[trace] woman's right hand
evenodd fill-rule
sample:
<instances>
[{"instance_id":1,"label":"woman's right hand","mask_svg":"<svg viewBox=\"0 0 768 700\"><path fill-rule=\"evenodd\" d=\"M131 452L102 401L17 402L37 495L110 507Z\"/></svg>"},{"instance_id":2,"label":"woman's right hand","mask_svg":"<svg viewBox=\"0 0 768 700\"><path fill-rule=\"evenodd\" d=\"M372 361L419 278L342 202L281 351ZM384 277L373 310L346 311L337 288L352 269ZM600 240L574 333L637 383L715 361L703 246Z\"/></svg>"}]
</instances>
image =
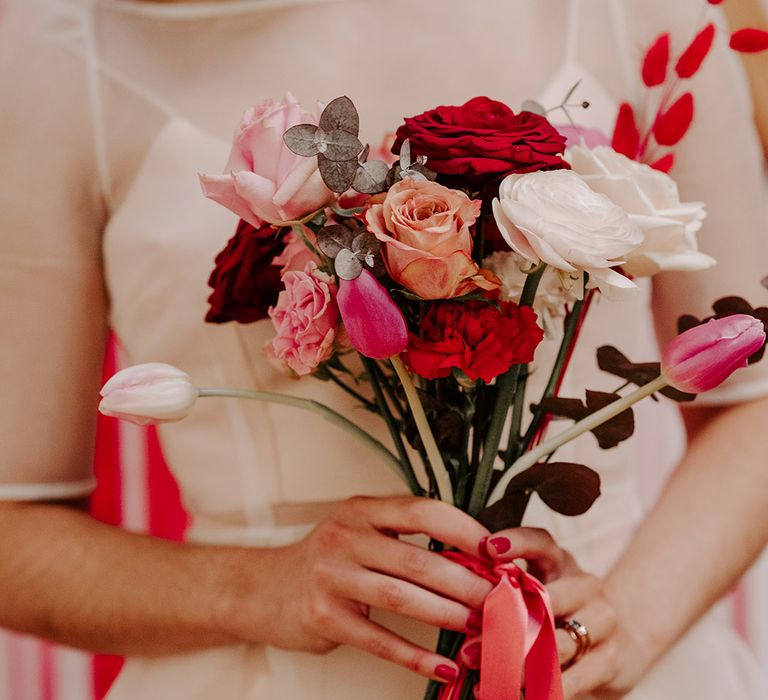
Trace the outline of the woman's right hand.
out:
<instances>
[{"instance_id":1,"label":"woman's right hand","mask_svg":"<svg viewBox=\"0 0 768 700\"><path fill-rule=\"evenodd\" d=\"M434 680L451 681L457 672L454 661L412 643L368 619L369 608L384 609L438 627L477 634L480 622L471 611L480 607L492 584L460 565L422 547L397 539L400 534L423 534L475 556L481 539L490 533L466 513L439 501L412 497L373 498L357 497L347 500L304 539L293 545L265 551L264 565L269 567L259 579L260 589L250 591L250 600L240 594L238 615L242 625L248 627L249 609L267 625L258 640L283 648L325 653L342 644L354 646ZM240 636L253 638L253 630L240 629Z\"/></svg>"}]
</instances>

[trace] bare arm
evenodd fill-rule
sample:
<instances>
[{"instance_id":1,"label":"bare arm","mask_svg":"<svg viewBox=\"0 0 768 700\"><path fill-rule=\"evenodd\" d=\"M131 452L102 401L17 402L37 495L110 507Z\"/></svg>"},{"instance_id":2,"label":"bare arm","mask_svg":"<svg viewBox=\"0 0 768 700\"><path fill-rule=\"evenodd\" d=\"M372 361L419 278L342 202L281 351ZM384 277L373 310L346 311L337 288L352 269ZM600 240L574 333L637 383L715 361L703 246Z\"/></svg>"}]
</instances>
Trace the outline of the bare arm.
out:
<instances>
[{"instance_id":1,"label":"bare arm","mask_svg":"<svg viewBox=\"0 0 768 700\"><path fill-rule=\"evenodd\" d=\"M676 470L658 503L606 580L606 594L616 609L622 640L622 671L616 682L619 687L629 687L720 597L735 583L768 542L768 467L766 460L768 441L765 426L768 415L768 398L723 409L691 408L685 412L691 440L686 456Z\"/></svg>"}]
</instances>

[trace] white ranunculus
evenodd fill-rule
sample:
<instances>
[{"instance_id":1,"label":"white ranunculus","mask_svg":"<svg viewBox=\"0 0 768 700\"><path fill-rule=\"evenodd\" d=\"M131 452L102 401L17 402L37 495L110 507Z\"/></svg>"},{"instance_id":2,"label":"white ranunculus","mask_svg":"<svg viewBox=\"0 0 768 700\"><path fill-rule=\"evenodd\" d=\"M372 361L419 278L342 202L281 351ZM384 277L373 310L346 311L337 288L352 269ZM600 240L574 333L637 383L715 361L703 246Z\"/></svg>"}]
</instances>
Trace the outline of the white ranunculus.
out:
<instances>
[{"instance_id":1,"label":"white ranunculus","mask_svg":"<svg viewBox=\"0 0 768 700\"><path fill-rule=\"evenodd\" d=\"M142 425L176 421L180 420L187 416L199 396L199 390L193 386L188 375L176 367L162 363L146 363L125 368L113 375L101 389L102 399L98 408L102 414L115 417Z\"/></svg>"},{"instance_id":2,"label":"white ranunculus","mask_svg":"<svg viewBox=\"0 0 768 700\"><path fill-rule=\"evenodd\" d=\"M664 270L696 270L707 269L715 264L715 260L699 251L696 236L706 215L703 202L681 202L676 184L669 176L646 165L634 161L606 146L599 146L593 149L577 146L568 150L566 157L573 169L596 192L603 194L627 212L630 218L644 233L644 243L627 255L627 261L622 266L624 271L634 276L649 276Z\"/></svg>"},{"instance_id":3,"label":"white ranunculus","mask_svg":"<svg viewBox=\"0 0 768 700\"><path fill-rule=\"evenodd\" d=\"M549 266L543 274L539 284L533 306L548 338L556 338L562 334L562 320L565 316L567 305L572 303L582 294L580 274L576 280L568 274ZM526 269L530 269L531 264L515 252L495 252L483 260L482 268L492 271L501 281L500 298L505 301L519 302L527 276Z\"/></svg>"},{"instance_id":4,"label":"white ranunculus","mask_svg":"<svg viewBox=\"0 0 768 700\"><path fill-rule=\"evenodd\" d=\"M632 281L610 268L622 264L626 255L643 242L642 231L629 218L625 211L602 194L594 192L579 175L568 169L508 175L500 184L499 198L493 200L493 213L501 234L513 250L535 265L542 262L569 273L583 270L589 273L591 283L609 296L618 296L621 291L637 289Z\"/></svg>"}]
</instances>

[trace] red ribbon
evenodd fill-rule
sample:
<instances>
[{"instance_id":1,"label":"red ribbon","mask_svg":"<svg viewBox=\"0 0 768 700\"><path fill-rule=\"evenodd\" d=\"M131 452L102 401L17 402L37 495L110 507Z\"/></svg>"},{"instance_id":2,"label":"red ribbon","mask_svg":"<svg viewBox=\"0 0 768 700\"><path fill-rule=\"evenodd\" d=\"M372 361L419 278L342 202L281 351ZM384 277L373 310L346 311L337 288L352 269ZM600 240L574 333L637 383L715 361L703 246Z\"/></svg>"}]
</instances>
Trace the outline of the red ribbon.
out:
<instances>
[{"instance_id":1,"label":"red ribbon","mask_svg":"<svg viewBox=\"0 0 768 700\"><path fill-rule=\"evenodd\" d=\"M489 559L480 559L458 552L442 552L444 556L462 565L496 585L483 603L481 639L473 638L465 643L464 648L481 640L480 671L480 682L475 691L478 700L519 700L525 679L525 700L564 700L553 618L547 591L539 581L511 562L500 563ZM456 659L459 669L459 675L456 681L443 687L438 700L458 700L462 687L472 663L472 655L460 652Z\"/></svg>"}]
</instances>

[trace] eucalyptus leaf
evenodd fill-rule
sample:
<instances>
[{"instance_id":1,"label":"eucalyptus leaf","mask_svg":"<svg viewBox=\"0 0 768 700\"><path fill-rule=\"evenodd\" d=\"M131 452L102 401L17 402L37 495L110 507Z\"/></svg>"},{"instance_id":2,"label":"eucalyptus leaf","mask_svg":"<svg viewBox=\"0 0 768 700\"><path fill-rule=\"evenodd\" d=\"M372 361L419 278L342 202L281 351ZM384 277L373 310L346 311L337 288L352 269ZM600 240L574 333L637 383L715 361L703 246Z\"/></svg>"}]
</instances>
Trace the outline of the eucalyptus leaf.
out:
<instances>
[{"instance_id":1,"label":"eucalyptus leaf","mask_svg":"<svg viewBox=\"0 0 768 700\"><path fill-rule=\"evenodd\" d=\"M320 128L327 132L337 130L342 130L351 134L356 137L359 133L359 115L351 99L345 95L334 99L326 106L321 115L319 122Z\"/></svg>"},{"instance_id":2,"label":"eucalyptus leaf","mask_svg":"<svg viewBox=\"0 0 768 700\"><path fill-rule=\"evenodd\" d=\"M320 146L317 139L318 133L318 127L311 124L299 124L288 129L283 136L283 141L290 150L298 155L306 157L312 157L320 154Z\"/></svg>"},{"instance_id":3,"label":"eucalyptus leaf","mask_svg":"<svg viewBox=\"0 0 768 700\"><path fill-rule=\"evenodd\" d=\"M349 248L343 248L337 255L334 262L335 270L338 277L344 280L353 280L360 276L364 267L356 255Z\"/></svg>"},{"instance_id":4,"label":"eucalyptus leaf","mask_svg":"<svg viewBox=\"0 0 768 700\"><path fill-rule=\"evenodd\" d=\"M358 157L358 161L362 166L366 162L370 153L370 145L366 144Z\"/></svg>"},{"instance_id":5,"label":"eucalyptus leaf","mask_svg":"<svg viewBox=\"0 0 768 700\"><path fill-rule=\"evenodd\" d=\"M411 147L409 139L405 139L402 144L400 150L399 157L399 161L401 169L408 169L411 165Z\"/></svg>"},{"instance_id":6,"label":"eucalyptus leaf","mask_svg":"<svg viewBox=\"0 0 768 700\"><path fill-rule=\"evenodd\" d=\"M387 189L387 176L390 168L383 161L377 160L360 163L351 187L358 192L364 194L376 194L383 192Z\"/></svg>"},{"instance_id":7,"label":"eucalyptus leaf","mask_svg":"<svg viewBox=\"0 0 768 700\"><path fill-rule=\"evenodd\" d=\"M319 143L320 152L328 159L334 161L344 161L355 160L355 166L358 166L357 158L363 148L363 145L356 136L340 129L327 132L323 131Z\"/></svg>"},{"instance_id":8,"label":"eucalyptus leaf","mask_svg":"<svg viewBox=\"0 0 768 700\"><path fill-rule=\"evenodd\" d=\"M356 236L352 242L351 248L354 253L366 255L378 253L381 247L380 241L371 233L365 230Z\"/></svg>"},{"instance_id":9,"label":"eucalyptus leaf","mask_svg":"<svg viewBox=\"0 0 768 700\"><path fill-rule=\"evenodd\" d=\"M525 111L540 115L544 115L546 113L546 109L541 103L537 101L532 99L528 99L523 102L521 106L521 111Z\"/></svg>"},{"instance_id":10,"label":"eucalyptus leaf","mask_svg":"<svg viewBox=\"0 0 768 700\"><path fill-rule=\"evenodd\" d=\"M332 259L336 258L340 251L346 249L350 249L355 236L355 234L346 227L338 224L331 224L326 226L318 232L317 237L318 248L328 257Z\"/></svg>"},{"instance_id":11,"label":"eucalyptus leaf","mask_svg":"<svg viewBox=\"0 0 768 700\"><path fill-rule=\"evenodd\" d=\"M343 161L337 162L328 159L322 154L318 154L318 165L321 176L327 187L332 191L338 193L342 193L349 189L354 179L359 165L356 160Z\"/></svg>"}]
</instances>

